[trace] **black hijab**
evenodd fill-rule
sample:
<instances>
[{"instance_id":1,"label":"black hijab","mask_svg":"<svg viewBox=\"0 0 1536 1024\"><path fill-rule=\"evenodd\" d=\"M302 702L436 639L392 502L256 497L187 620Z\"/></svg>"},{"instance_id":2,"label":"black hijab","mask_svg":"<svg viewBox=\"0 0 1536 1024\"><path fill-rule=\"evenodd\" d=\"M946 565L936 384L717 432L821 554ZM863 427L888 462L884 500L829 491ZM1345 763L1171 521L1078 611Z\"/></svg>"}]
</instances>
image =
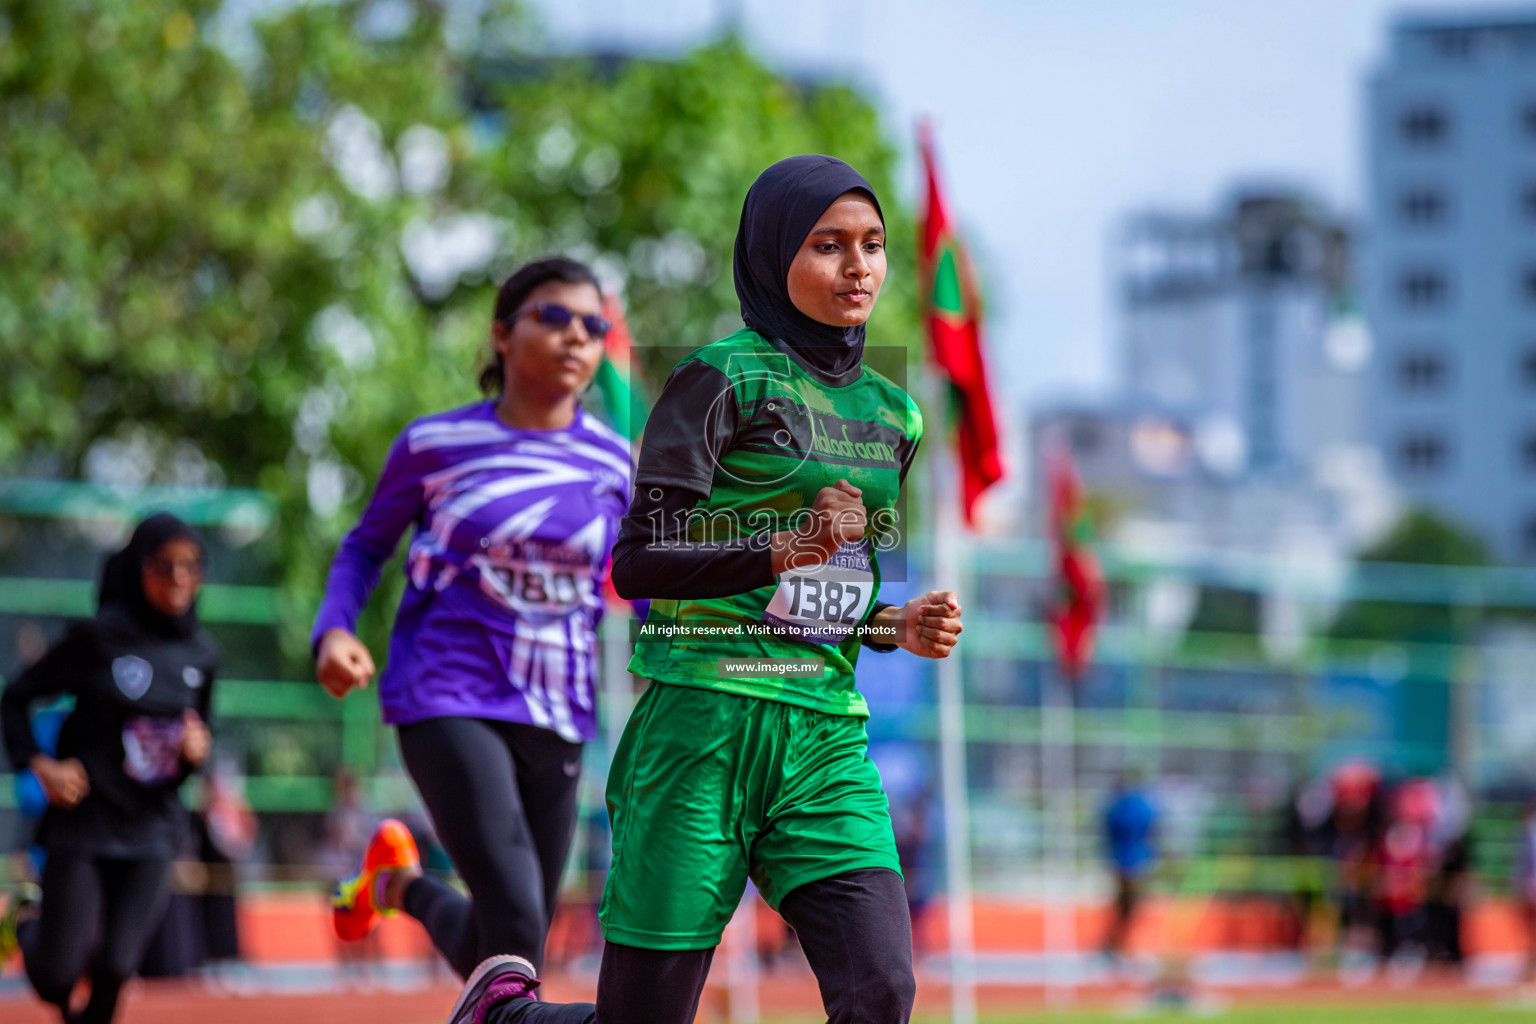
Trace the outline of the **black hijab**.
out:
<instances>
[{"instance_id":1,"label":"black hijab","mask_svg":"<svg viewBox=\"0 0 1536 1024\"><path fill-rule=\"evenodd\" d=\"M787 289L787 273L802 242L828 207L840 196L852 190L864 192L884 219L874 190L860 174L844 162L824 155L802 155L781 160L763 171L747 193L735 242L733 268L743 323L761 335L784 342L806 363L828 375L840 376L859 366L866 332L863 325L845 328L820 323L800 312L791 301Z\"/></svg>"},{"instance_id":2,"label":"black hijab","mask_svg":"<svg viewBox=\"0 0 1536 1024\"><path fill-rule=\"evenodd\" d=\"M136 527L127 545L107 559L104 566L99 594L98 617L114 612L128 617L137 627L154 636L184 639L192 636L199 630L195 606L181 616L170 616L151 606L143 590L144 563L170 541L183 538L192 540L202 552L204 544L197 530L172 514L161 512L150 516Z\"/></svg>"}]
</instances>

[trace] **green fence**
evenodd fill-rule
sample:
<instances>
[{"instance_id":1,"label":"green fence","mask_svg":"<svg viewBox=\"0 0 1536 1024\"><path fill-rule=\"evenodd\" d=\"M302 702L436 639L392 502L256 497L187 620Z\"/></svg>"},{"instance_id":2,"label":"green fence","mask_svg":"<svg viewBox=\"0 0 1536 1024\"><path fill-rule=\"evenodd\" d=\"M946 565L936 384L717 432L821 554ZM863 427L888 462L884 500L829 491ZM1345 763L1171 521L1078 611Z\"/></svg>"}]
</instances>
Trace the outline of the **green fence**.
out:
<instances>
[{"instance_id":1,"label":"green fence","mask_svg":"<svg viewBox=\"0 0 1536 1024\"><path fill-rule=\"evenodd\" d=\"M1073 831L1077 863L1085 868L1097 861L1097 804L1115 771L1130 764L1187 779L1214 778L1170 887L1191 893L1230 887L1280 891L1314 867L1274 855L1272 807L1259 807L1241 791L1249 776L1292 784L1349 752L1420 765L1440 762L1462 774L1478 795L1476 859L1486 888L1500 890L1508 879L1523 804L1506 779L1520 778L1525 751L1493 738L1508 723L1487 720L1499 647L1479 637L1462 644L1329 639L1318 627L1342 600L1448 605L1473 618L1495 609L1516 628L1536 606L1536 571L1395 565L1301 565L1213 555L1153 561L1110 547L1102 552L1115 599L1097 649L1103 699L1090 686L1077 713L1073 741L1079 791ZM971 802L978 887L1003 889L1041 855L1044 813L1038 789L1042 712L1026 681L1050 670L1050 640L1037 612L1047 591L1047 549L1036 540L976 540L969 549L962 588L979 596L967 599L965 722L973 772ZM345 765L366 777L369 799L379 808L407 807L415 797L391 756L393 742L369 693L337 702L309 679L226 678L216 690L216 732L261 746L267 737L297 731L324 748L312 762ZM21 525L126 523L150 508L170 508L198 523L249 538L271 529L274 517L265 497L255 491L172 489L127 492L54 481L0 481L0 516ZM1138 610L1147 586L1165 580L1298 601L1310 628L1278 655L1254 635L1153 630ZM95 586L85 575L97 556L78 557L76 578L54 578L52 565L23 574L4 568L27 561L0 538L0 616L43 621L91 613ZM214 584L205 589L200 612L213 629L243 627L259 639L292 614L271 586ZM325 772L254 771L245 778L247 796L258 813L321 813L329 806L334 782ZM891 721L872 723L872 735L925 748L937 738L934 708L919 701ZM1384 731L1383 709L1443 699L1448 720L1443 735ZM1338 678L1358 678L1378 703L1354 707L1325 699ZM606 750L594 743L588 766L596 778L606 769ZM914 573L927 561L921 536L911 550ZM12 802L10 779L0 776L0 808Z\"/></svg>"}]
</instances>

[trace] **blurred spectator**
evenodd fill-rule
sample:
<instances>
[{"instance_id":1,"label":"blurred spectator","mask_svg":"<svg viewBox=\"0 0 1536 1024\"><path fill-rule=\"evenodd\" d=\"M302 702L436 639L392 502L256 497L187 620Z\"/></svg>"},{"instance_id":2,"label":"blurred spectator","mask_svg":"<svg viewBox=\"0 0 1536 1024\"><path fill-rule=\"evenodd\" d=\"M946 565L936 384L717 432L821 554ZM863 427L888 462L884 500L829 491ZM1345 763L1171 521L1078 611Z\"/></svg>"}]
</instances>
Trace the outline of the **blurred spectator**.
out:
<instances>
[{"instance_id":1,"label":"blurred spectator","mask_svg":"<svg viewBox=\"0 0 1536 1024\"><path fill-rule=\"evenodd\" d=\"M364 805L360 780L345 767L337 769L333 776L333 802L322 823L322 837L317 851L316 860L327 899L338 881L352 873L361 859L378 820ZM353 942L336 941L337 958L344 970L362 963L379 959L381 953L377 931L375 931L361 940Z\"/></svg>"},{"instance_id":2,"label":"blurred spectator","mask_svg":"<svg viewBox=\"0 0 1536 1024\"><path fill-rule=\"evenodd\" d=\"M239 960L241 955L238 925L238 874L236 865L248 857L256 841L257 820L245 797L242 783L234 763L221 758L204 780L201 790L201 808L194 816L194 832L197 842L199 859L204 867L204 886L198 900L199 917L202 925L204 965L214 966Z\"/></svg>"},{"instance_id":3,"label":"blurred spectator","mask_svg":"<svg viewBox=\"0 0 1536 1024\"><path fill-rule=\"evenodd\" d=\"M30 823L40 821L48 807L48 798L40 780L30 768L23 768L14 772L12 777L17 809L28 822L27 828L34 837L27 847L25 868L21 876L34 881L41 878L46 852L43 846L35 841L36 827ZM56 754L60 732L73 704L68 698L57 701L34 712L31 723L32 733L40 751L52 757Z\"/></svg>"},{"instance_id":4,"label":"blurred spectator","mask_svg":"<svg viewBox=\"0 0 1536 1024\"><path fill-rule=\"evenodd\" d=\"M1516 879L1515 890L1527 926L1529 942L1525 972L1527 979L1536 979L1536 797L1527 804L1519 835L1519 842L1516 863Z\"/></svg>"},{"instance_id":5,"label":"blurred spectator","mask_svg":"<svg viewBox=\"0 0 1536 1024\"><path fill-rule=\"evenodd\" d=\"M221 966L239 958L234 862L248 855L255 841L256 819L245 801L234 765L227 758L219 760L200 782L200 808L190 816L191 825L173 869L173 891L164 920L152 940L139 973L145 977L183 977L200 968L212 967L214 975L221 973Z\"/></svg>"},{"instance_id":6,"label":"blurred spectator","mask_svg":"<svg viewBox=\"0 0 1536 1024\"><path fill-rule=\"evenodd\" d=\"M934 888L930 862L930 816L932 808L931 787L926 786L912 798L899 804L892 800L891 811L898 858L902 868L903 882L909 908L915 945L921 950L924 932L922 922Z\"/></svg>"},{"instance_id":7,"label":"blurred spectator","mask_svg":"<svg viewBox=\"0 0 1536 1024\"><path fill-rule=\"evenodd\" d=\"M1378 949L1382 959L1391 959L1400 953L1421 950L1423 942L1423 910L1427 891L1429 852L1425 830L1421 824L1407 820L1394 820L1387 830L1378 855L1380 866L1378 878L1379 890Z\"/></svg>"},{"instance_id":8,"label":"blurred spectator","mask_svg":"<svg viewBox=\"0 0 1536 1024\"><path fill-rule=\"evenodd\" d=\"M1377 856L1384 830L1382 790L1380 775L1372 765L1357 761L1338 766L1329 778L1333 799L1334 856L1338 863L1337 896L1342 941L1347 949L1367 948L1379 924L1375 891L1380 864Z\"/></svg>"},{"instance_id":9,"label":"blurred spectator","mask_svg":"<svg viewBox=\"0 0 1536 1024\"><path fill-rule=\"evenodd\" d=\"M1431 842L1434 849L1436 866L1430 877L1426 901L1425 934L1426 952L1431 961L1462 967L1465 959L1462 937L1463 910L1472 898L1473 879L1471 871L1471 805L1465 788L1458 780L1448 779L1437 784L1439 796L1434 820L1431 827Z\"/></svg>"},{"instance_id":10,"label":"blurred spectator","mask_svg":"<svg viewBox=\"0 0 1536 1024\"><path fill-rule=\"evenodd\" d=\"M1110 864L1115 877L1115 894L1110 925L1103 942L1103 953L1109 957L1121 957L1141 898L1146 878L1157 863L1156 838L1159 813L1151 795L1137 781L1121 780L1104 814L1103 821Z\"/></svg>"},{"instance_id":11,"label":"blurred spectator","mask_svg":"<svg viewBox=\"0 0 1536 1024\"><path fill-rule=\"evenodd\" d=\"M1422 955L1426 945L1426 907L1436 852L1431 841L1433 824L1439 812L1440 795L1434 783L1427 779L1411 779L1400 784L1394 789L1388 802L1390 818L1379 849L1379 953L1386 960L1402 954Z\"/></svg>"},{"instance_id":12,"label":"blurred spectator","mask_svg":"<svg viewBox=\"0 0 1536 1024\"><path fill-rule=\"evenodd\" d=\"M1470 902L1473 881L1471 871L1471 836L1465 832L1440 851L1438 867L1431 876L1426 905L1426 950L1430 960L1462 968L1465 963L1465 953L1462 941L1462 926L1465 906Z\"/></svg>"},{"instance_id":13,"label":"blurred spectator","mask_svg":"<svg viewBox=\"0 0 1536 1024\"><path fill-rule=\"evenodd\" d=\"M1300 785L1284 807L1285 817L1283 848L1290 864L1289 878L1290 946L1300 949L1316 949L1322 944L1316 940L1327 903L1328 883L1325 859L1334 849L1334 795L1327 779L1317 778Z\"/></svg>"},{"instance_id":14,"label":"blurred spectator","mask_svg":"<svg viewBox=\"0 0 1536 1024\"><path fill-rule=\"evenodd\" d=\"M339 767L333 775L333 802L322 823L322 837L317 852L317 864L328 885L351 872L366 846L378 818L364 806L360 781L349 769Z\"/></svg>"}]
</instances>

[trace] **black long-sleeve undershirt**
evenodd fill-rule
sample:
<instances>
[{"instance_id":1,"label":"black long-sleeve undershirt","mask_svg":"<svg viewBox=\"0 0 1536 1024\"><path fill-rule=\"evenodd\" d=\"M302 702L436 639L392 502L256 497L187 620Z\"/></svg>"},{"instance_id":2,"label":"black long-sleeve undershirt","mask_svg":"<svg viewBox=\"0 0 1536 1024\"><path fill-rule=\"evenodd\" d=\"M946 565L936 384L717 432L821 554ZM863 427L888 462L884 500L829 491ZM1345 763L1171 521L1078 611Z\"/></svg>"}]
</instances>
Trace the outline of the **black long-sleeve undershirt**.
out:
<instances>
[{"instance_id":1,"label":"black long-sleeve undershirt","mask_svg":"<svg viewBox=\"0 0 1536 1024\"><path fill-rule=\"evenodd\" d=\"M627 515L623 518L613 554L612 582L619 595L628 599L708 599L738 595L773 584L775 578L772 567L771 534L764 532L736 540L694 541L686 537L687 515L705 496L683 488L656 485L638 487Z\"/></svg>"},{"instance_id":2,"label":"black long-sleeve undershirt","mask_svg":"<svg viewBox=\"0 0 1536 1024\"><path fill-rule=\"evenodd\" d=\"M694 541L688 537L687 513L708 498L718 461L735 441L740 415L732 383L716 368L697 360L680 363L668 378L649 417L637 464L635 493L628 513L622 522L613 557L612 581L616 591L627 599L711 599L746 593L774 583L770 533L715 541Z\"/></svg>"}]
</instances>

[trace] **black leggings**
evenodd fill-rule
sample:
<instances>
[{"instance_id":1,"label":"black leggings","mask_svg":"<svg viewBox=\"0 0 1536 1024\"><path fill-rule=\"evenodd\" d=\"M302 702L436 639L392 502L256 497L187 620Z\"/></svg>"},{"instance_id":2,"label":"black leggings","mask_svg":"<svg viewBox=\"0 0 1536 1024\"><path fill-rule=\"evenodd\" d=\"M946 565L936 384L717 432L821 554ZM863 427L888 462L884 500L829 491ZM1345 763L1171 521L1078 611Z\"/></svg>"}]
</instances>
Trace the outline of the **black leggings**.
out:
<instances>
[{"instance_id":1,"label":"black leggings","mask_svg":"<svg viewBox=\"0 0 1536 1024\"><path fill-rule=\"evenodd\" d=\"M915 995L909 913L901 879L895 872L880 868L857 870L800 886L784 897L779 910L797 935L816 976L830 1024L908 1024ZM495 1007L486 1019L488 1024L689 1024L694 1020L714 950L658 951L611 943L605 944L595 1004L549 1004L521 998Z\"/></svg>"},{"instance_id":2,"label":"black leggings","mask_svg":"<svg viewBox=\"0 0 1536 1024\"><path fill-rule=\"evenodd\" d=\"M170 861L166 859L126 859L94 857L89 854L50 852L43 868L41 913L19 930L26 974L40 998L59 1007L67 1019L80 1024L107 1024L112 1020L123 983L139 969L149 942L164 915L170 893ZM85 1009L76 1018L68 1015L69 997L90 962L91 994Z\"/></svg>"},{"instance_id":3,"label":"black leggings","mask_svg":"<svg viewBox=\"0 0 1536 1024\"><path fill-rule=\"evenodd\" d=\"M467 976L484 957L499 953L515 953L541 966L544 945L576 823L581 747L542 727L472 718L435 718L398 728L402 758L430 814L439 838L470 893L469 900L441 879L425 875L408 885L403 898L404 911L423 924L435 946L460 976Z\"/></svg>"}]
</instances>

